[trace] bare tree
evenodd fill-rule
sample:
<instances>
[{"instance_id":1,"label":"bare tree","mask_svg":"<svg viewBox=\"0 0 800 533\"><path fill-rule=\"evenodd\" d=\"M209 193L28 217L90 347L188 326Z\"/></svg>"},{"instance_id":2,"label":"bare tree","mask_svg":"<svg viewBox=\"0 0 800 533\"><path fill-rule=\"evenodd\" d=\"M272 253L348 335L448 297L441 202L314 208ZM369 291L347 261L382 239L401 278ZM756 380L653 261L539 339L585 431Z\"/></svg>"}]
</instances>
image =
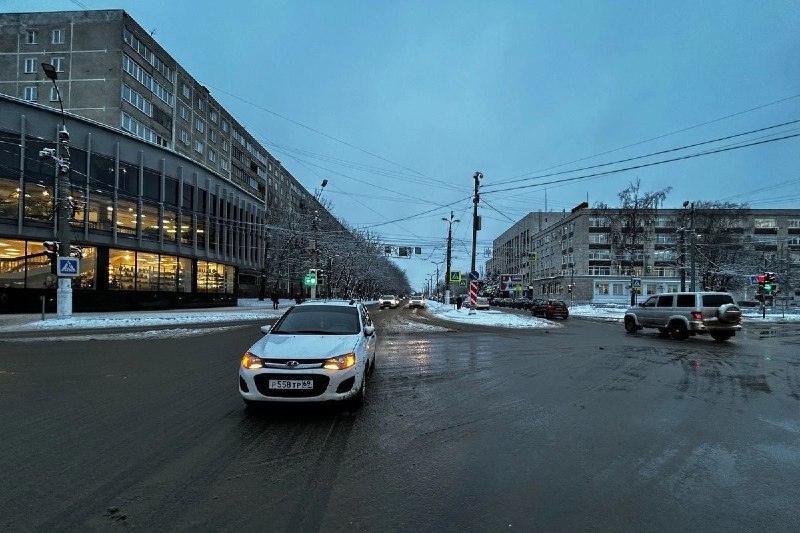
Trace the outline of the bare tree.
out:
<instances>
[{"instance_id":1,"label":"bare tree","mask_svg":"<svg viewBox=\"0 0 800 533\"><path fill-rule=\"evenodd\" d=\"M631 182L628 187L618 194L620 202L619 207L613 208L604 203L596 203L592 214L604 217L610 230L612 268L617 274L634 275L646 273L646 265L644 259L645 241L649 234L649 228L653 228L658 212L658 208L664 201L672 188L668 187L657 191L647 192L641 191L641 182L638 177L635 182Z\"/></svg>"}]
</instances>

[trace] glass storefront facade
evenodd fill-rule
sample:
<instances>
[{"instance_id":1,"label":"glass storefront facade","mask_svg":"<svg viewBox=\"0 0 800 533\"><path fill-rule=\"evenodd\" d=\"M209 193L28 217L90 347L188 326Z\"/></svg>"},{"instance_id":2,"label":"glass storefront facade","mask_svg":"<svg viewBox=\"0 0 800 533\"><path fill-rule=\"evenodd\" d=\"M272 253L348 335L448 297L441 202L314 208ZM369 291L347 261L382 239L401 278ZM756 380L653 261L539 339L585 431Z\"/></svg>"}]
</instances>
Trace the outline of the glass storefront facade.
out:
<instances>
[{"instance_id":1,"label":"glass storefront facade","mask_svg":"<svg viewBox=\"0 0 800 533\"><path fill-rule=\"evenodd\" d=\"M73 311L82 311L235 304L240 269L257 271L261 268L251 254L233 248L233 242L244 242L244 227L244 219L218 221L227 229L226 242L207 241L212 212L223 211L215 200L225 197L247 206L259 219L263 219L265 202L171 152L72 118L68 126L71 136L71 157L70 188L67 192L71 244L81 249L80 274L73 279ZM42 297L53 307L57 277L42 242L56 239L58 214L57 209L56 170L51 160L40 159L38 151L54 146L53 114L21 105L15 118L16 104L0 98L0 142L4 146L0 153L0 312L30 312L40 310ZM243 218L245 210L226 209L226 216ZM252 246L260 246L263 234L251 238ZM223 239L222 231L212 235ZM91 144L85 144L91 132Z\"/></svg>"}]
</instances>

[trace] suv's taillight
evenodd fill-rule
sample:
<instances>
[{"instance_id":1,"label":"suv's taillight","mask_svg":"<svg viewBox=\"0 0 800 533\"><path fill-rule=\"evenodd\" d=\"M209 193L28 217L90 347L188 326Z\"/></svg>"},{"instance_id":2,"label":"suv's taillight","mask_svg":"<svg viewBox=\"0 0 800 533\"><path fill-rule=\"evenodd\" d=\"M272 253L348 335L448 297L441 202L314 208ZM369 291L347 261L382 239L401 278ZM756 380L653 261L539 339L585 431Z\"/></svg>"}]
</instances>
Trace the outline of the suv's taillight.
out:
<instances>
[{"instance_id":1,"label":"suv's taillight","mask_svg":"<svg viewBox=\"0 0 800 533\"><path fill-rule=\"evenodd\" d=\"M693 320L701 321L703 317L702 316L702 311L692 311L691 314Z\"/></svg>"}]
</instances>

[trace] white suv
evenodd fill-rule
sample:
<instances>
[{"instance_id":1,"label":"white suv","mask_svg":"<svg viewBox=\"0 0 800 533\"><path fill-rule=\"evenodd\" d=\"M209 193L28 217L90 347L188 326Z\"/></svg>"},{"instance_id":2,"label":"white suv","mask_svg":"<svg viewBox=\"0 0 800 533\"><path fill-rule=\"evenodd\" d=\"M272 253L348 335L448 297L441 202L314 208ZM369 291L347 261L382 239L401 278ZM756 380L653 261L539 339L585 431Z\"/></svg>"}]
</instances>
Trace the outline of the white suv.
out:
<instances>
[{"instance_id":1,"label":"white suv","mask_svg":"<svg viewBox=\"0 0 800 533\"><path fill-rule=\"evenodd\" d=\"M378 301L380 310L386 307L388 307L393 309L398 307L400 302L396 295L382 295Z\"/></svg>"},{"instance_id":2,"label":"white suv","mask_svg":"<svg viewBox=\"0 0 800 533\"><path fill-rule=\"evenodd\" d=\"M708 334L716 341L727 341L743 328L740 323L742 314L731 294L724 292L681 292L677 293L665 293L653 295L637 306L627 310L624 319L626 333L633 334L644 327L657 328L662 336L668 335L677 340L682 340L691 335Z\"/></svg>"}]
</instances>

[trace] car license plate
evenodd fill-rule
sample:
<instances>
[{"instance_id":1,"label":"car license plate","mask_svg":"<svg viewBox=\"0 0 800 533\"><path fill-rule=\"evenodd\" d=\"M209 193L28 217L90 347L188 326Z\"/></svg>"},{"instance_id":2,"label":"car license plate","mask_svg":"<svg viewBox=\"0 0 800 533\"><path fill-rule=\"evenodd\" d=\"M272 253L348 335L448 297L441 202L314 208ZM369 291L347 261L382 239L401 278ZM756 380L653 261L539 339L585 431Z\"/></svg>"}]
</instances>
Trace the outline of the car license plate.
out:
<instances>
[{"instance_id":1,"label":"car license plate","mask_svg":"<svg viewBox=\"0 0 800 533\"><path fill-rule=\"evenodd\" d=\"M269 380L269 389L313 389L313 380Z\"/></svg>"}]
</instances>

